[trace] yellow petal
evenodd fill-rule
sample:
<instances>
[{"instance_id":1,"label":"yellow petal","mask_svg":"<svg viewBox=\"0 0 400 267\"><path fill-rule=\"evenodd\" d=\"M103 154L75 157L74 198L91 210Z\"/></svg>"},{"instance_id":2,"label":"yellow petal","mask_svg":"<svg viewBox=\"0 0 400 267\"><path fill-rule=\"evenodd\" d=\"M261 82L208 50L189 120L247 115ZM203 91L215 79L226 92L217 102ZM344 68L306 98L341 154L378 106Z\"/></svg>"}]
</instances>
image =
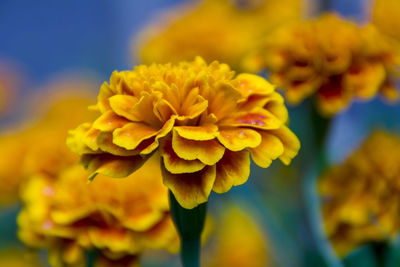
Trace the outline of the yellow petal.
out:
<instances>
[{"instance_id":1,"label":"yellow petal","mask_svg":"<svg viewBox=\"0 0 400 267\"><path fill-rule=\"evenodd\" d=\"M284 153L284 147L280 139L272 134L262 131L264 132L260 132L262 139L261 143L258 147L250 149L251 155L253 160L257 165L261 167L266 168L272 163L272 159L273 161Z\"/></svg>"},{"instance_id":2,"label":"yellow petal","mask_svg":"<svg viewBox=\"0 0 400 267\"><path fill-rule=\"evenodd\" d=\"M207 166L202 170L198 172L187 174L173 174L169 172L162 166L163 180L164 184L171 190L179 204L184 208L188 209L192 209L200 204L208 201L208 198L213 186L216 176L216 165L212 166Z\"/></svg>"},{"instance_id":3,"label":"yellow petal","mask_svg":"<svg viewBox=\"0 0 400 267\"><path fill-rule=\"evenodd\" d=\"M261 142L261 135L256 131L251 129L241 128L224 128L219 131L218 139L221 144L228 149L232 151L238 151L242 150L246 148L253 148L258 146Z\"/></svg>"},{"instance_id":4,"label":"yellow petal","mask_svg":"<svg viewBox=\"0 0 400 267\"><path fill-rule=\"evenodd\" d=\"M191 126L178 126L174 127L174 128L181 137L191 140L199 140L197 141L211 140L215 138L218 134L218 128L216 125L212 124L207 124L209 125Z\"/></svg>"},{"instance_id":5,"label":"yellow petal","mask_svg":"<svg viewBox=\"0 0 400 267\"><path fill-rule=\"evenodd\" d=\"M232 186L235 186L243 184L246 182L250 174L250 161L249 152L247 151L231 152L233 151L226 150L223 158L217 163L216 168L216 179L213 187L213 191L220 193L224 193L230 190Z\"/></svg>"},{"instance_id":6,"label":"yellow petal","mask_svg":"<svg viewBox=\"0 0 400 267\"><path fill-rule=\"evenodd\" d=\"M175 123L176 116L174 114L170 119L165 122L162 128L158 131L156 136L153 142L149 145L141 150L140 154L144 155L149 154L155 150L159 145L159 139L163 138L164 137L171 131Z\"/></svg>"},{"instance_id":7,"label":"yellow petal","mask_svg":"<svg viewBox=\"0 0 400 267\"><path fill-rule=\"evenodd\" d=\"M135 171L143 165L147 159L147 156L146 158L139 156L132 156L126 157L118 156L107 154L96 154L92 155L84 155L81 160L84 165L88 171L89 175L88 179L93 180L97 174L102 174L106 176L117 178L122 178L127 176Z\"/></svg>"},{"instance_id":8,"label":"yellow petal","mask_svg":"<svg viewBox=\"0 0 400 267\"><path fill-rule=\"evenodd\" d=\"M120 156L129 156L138 155L140 151L136 150L128 150L118 146L113 143L113 136L112 132L100 132L97 138L97 142L100 149L101 150L110 154Z\"/></svg>"},{"instance_id":9,"label":"yellow petal","mask_svg":"<svg viewBox=\"0 0 400 267\"><path fill-rule=\"evenodd\" d=\"M261 77L253 74L244 73L237 75L236 80L239 84L237 88L241 92L242 96L247 98L250 95L257 94L262 95L266 95L271 93L274 91L274 87L268 81Z\"/></svg>"},{"instance_id":10,"label":"yellow petal","mask_svg":"<svg viewBox=\"0 0 400 267\"><path fill-rule=\"evenodd\" d=\"M208 165L212 165L219 161L222 157L224 153L225 149L216 139L204 141L200 141L190 140L180 137L176 130L173 131L172 145L174 152L181 158L187 160L193 160L198 159L203 163Z\"/></svg>"},{"instance_id":11,"label":"yellow petal","mask_svg":"<svg viewBox=\"0 0 400 267\"><path fill-rule=\"evenodd\" d=\"M141 142L154 136L159 132L150 126L146 124L138 122L132 122L125 125L124 127L114 130L113 135L113 143L128 150L135 149Z\"/></svg>"},{"instance_id":12,"label":"yellow petal","mask_svg":"<svg viewBox=\"0 0 400 267\"><path fill-rule=\"evenodd\" d=\"M93 122L93 128L102 131L111 131L117 128L119 128L123 126L130 121L116 114L111 110L108 110Z\"/></svg>"},{"instance_id":13,"label":"yellow petal","mask_svg":"<svg viewBox=\"0 0 400 267\"><path fill-rule=\"evenodd\" d=\"M283 125L280 129L268 131L272 134L279 138L282 143L284 147L284 151L282 155L279 156L280 160L286 165L290 164L291 160L296 156L301 147L299 139L297 137L287 126Z\"/></svg>"},{"instance_id":14,"label":"yellow petal","mask_svg":"<svg viewBox=\"0 0 400 267\"><path fill-rule=\"evenodd\" d=\"M111 97L110 96L109 101L112 110L118 115L123 117L131 121L141 121L140 116L138 116L138 114L133 113L132 108L138 103L138 99L136 97L128 95L115 95Z\"/></svg>"},{"instance_id":15,"label":"yellow petal","mask_svg":"<svg viewBox=\"0 0 400 267\"><path fill-rule=\"evenodd\" d=\"M101 85L99 93L98 98L97 106L102 113L103 113L110 109L109 98L115 94L115 93L112 88L111 88L107 82L105 82ZM113 75L111 76L116 75L117 72L115 70L112 74Z\"/></svg>"},{"instance_id":16,"label":"yellow petal","mask_svg":"<svg viewBox=\"0 0 400 267\"><path fill-rule=\"evenodd\" d=\"M243 126L248 127L268 130L269 129L276 129L281 126L283 122L281 121L275 116L270 112L262 108L258 108L253 110L254 111L240 112L236 113L220 122L219 125L224 126L238 127Z\"/></svg>"},{"instance_id":17,"label":"yellow petal","mask_svg":"<svg viewBox=\"0 0 400 267\"><path fill-rule=\"evenodd\" d=\"M172 140L169 136L169 138L164 139L160 148L160 153L163 159L164 165L167 170L171 173L176 174L187 173L191 173L199 171L205 167L205 164L198 160L197 159L193 160L185 160L177 156L172 147Z\"/></svg>"}]
</instances>

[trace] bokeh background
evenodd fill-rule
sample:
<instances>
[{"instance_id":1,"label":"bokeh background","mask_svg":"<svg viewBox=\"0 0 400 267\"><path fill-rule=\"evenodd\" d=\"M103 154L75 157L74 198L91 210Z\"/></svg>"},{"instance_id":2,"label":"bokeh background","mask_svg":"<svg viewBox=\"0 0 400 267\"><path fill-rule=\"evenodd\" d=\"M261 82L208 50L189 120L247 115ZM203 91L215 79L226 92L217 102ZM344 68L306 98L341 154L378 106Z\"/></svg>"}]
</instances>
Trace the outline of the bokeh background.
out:
<instances>
[{"instance_id":1,"label":"bokeh background","mask_svg":"<svg viewBox=\"0 0 400 267\"><path fill-rule=\"evenodd\" d=\"M75 0L65 1L43 0L39 1L17 0L0 0L0 71L15 80L17 90L9 110L0 120L0 130L6 131L31 115L32 106L40 102L38 95L47 94L52 85L62 82L78 82L90 84L89 89L95 95L101 84L108 79L112 71L131 69L136 64L132 50L132 42L140 30L151 22L164 11L192 1L188 0L152 0L142 1L120 0L116 1L102 0ZM267 171L252 165L252 176L248 183L231 190L227 196L220 196L213 194L211 212L217 215L227 202L233 201L247 210L259 221L270 245L271 266L341 266L338 262L325 256L318 239L311 234L313 225L309 215L307 189L296 166L304 165L311 158L307 147L311 142L311 129L307 127L308 111L306 105L290 109L291 128L299 137L302 143L302 150L295 160L293 166L285 167L277 161ZM327 144L329 162L341 162L373 129L382 128L400 132L400 105L387 105L378 99L366 103L353 103L349 109L334 118ZM24 248L16 236L17 227L15 221L20 204L12 204L0 209L0 250L7 250L11 248ZM332 9L342 15L360 22L367 19L370 2L366 0L332 0ZM373 266L373 260L368 260L369 252L360 251L346 259L345 264L349 266ZM309 16L315 15L318 9L318 1L307 1L304 13ZM167 266L145 258L146 266ZM177 264L176 257L171 259L171 264Z\"/></svg>"}]
</instances>

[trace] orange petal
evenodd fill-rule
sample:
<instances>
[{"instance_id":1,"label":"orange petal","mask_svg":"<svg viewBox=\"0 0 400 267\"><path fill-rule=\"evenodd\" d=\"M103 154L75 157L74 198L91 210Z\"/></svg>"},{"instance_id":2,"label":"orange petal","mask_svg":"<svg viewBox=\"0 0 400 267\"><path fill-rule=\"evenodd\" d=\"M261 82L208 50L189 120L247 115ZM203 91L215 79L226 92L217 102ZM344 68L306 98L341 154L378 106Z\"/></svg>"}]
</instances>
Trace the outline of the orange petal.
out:
<instances>
[{"instance_id":1,"label":"orange petal","mask_svg":"<svg viewBox=\"0 0 400 267\"><path fill-rule=\"evenodd\" d=\"M169 136L169 138L163 140L162 144L160 147L160 153L163 159L164 165L167 170L171 173L174 174L191 173L196 172L204 168L205 164L198 160L185 160L177 156L172 147L172 140Z\"/></svg>"},{"instance_id":2,"label":"orange petal","mask_svg":"<svg viewBox=\"0 0 400 267\"><path fill-rule=\"evenodd\" d=\"M84 123L80 125L75 129L69 131L66 143L69 148L74 152L80 155L92 153L97 153L97 151L94 151L87 146L83 140L85 135L89 129L90 129L91 125L90 123Z\"/></svg>"},{"instance_id":3,"label":"orange petal","mask_svg":"<svg viewBox=\"0 0 400 267\"><path fill-rule=\"evenodd\" d=\"M199 140L197 141L211 140L215 138L218 134L218 128L217 126L212 124L207 124L209 125L193 126L180 126L174 127L174 128L181 137L191 140Z\"/></svg>"},{"instance_id":4,"label":"orange petal","mask_svg":"<svg viewBox=\"0 0 400 267\"><path fill-rule=\"evenodd\" d=\"M228 149L232 151L238 151L242 150L246 148L254 148L258 146L261 142L261 135L256 131L251 129L241 128L227 128L219 130L219 134L218 139L221 144Z\"/></svg>"},{"instance_id":5,"label":"orange petal","mask_svg":"<svg viewBox=\"0 0 400 267\"><path fill-rule=\"evenodd\" d=\"M94 151L98 150L97 137L100 132L100 131L96 129L90 128L84 135L82 140L90 149Z\"/></svg>"},{"instance_id":6,"label":"orange petal","mask_svg":"<svg viewBox=\"0 0 400 267\"><path fill-rule=\"evenodd\" d=\"M179 114L183 116L183 117L187 117L191 119L196 117L198 116L206 110L208 106L208 101L202 97L199 93L199 89L197 88L193 88L186 97L185 97L181 106Z\"/></svg>"},{"instance_id":7,"label":"orange petal","mask_svg":"<svg viewBox=\"0 0 400 267\"><path fill-rule=\"evenodd\" d=\"M283 122L281 121L275 116L270 112L266 110L261 108L257 108L249 112L240 112L236 113L220 122L219 125L222 126L228 126L238 127L243 126L255 128L268 130L269 129L276 129L281 126Z\"/></svg>"},{"instance_id":8,"label":"orange petal","mask_svg":"<svg viewBox=\"0 0 400 267\"><path fill-rule=\"evenodd\" d=\"M112 111L113 110L108 110L95 120L92 127L95 129L102 131L111 131L117 128L119 128L123 126L130 121L128 120L123 117L119 116Z\"/></svg>"},{"instance_id":9,"label":"orange petal","mask_svg":"<svg viewBox=\"0 0 400 267\"><path fill-rule=\"evenodd\" d=\"M101 150L110 154L120 156L129 156L138 155L140 151L136 150L128 150L118 146L113 143L113 136L112 132L100 132L97 138L97 142L100 149Z\"/></svg>"},{"instance_id":10,"label":"orange petal","mask_svg":"<svg viewBox=\"0 0 400 267\"><path fill-rule=\"evenodd\" d=\"M283 125L280 129L269 131L272 134L279 138L282 143L284 147L284 151L283 154L279 157L282 162L287 165L290 164L291 160L296 156L301 146L299 139L297 137L287 126Z\"/></svg>"},{"instance_id":11,"label":"orange petal","mask_svg":"<svg viewBox=\"0 0 400 267\"><path fill-rule=\"evenodd\" d=\"M262 137L262 142L258 147L249 149L253 160L257 165L261 167L266 168L273 162L271 161L281 156L284 152L284 147L282 143L279 138L272 134L271 134L264 131L260 133Z\"/></svg>"},{"instance_id":12,"label":"orange petal","mask_svg":"<svg viewBox=\"0 0 400 267\"><path fill-rule=\"evenodd\" d=\"M171 118L171 116L175 115L178 113L177 112L173 106L166 100L164 99L159 99L154 105L153 111L154 113L161 122L164 122Z\"/></svg>"},{"instance_id":13,"label":"orange petal","mask_svg":"<svg viewBox=\"0 0 400 267\"><path fill-rule=\"evenodd\" d=\"M97 106L102 113L103 113L110 109L109 98L114 95L116 94L106 81L101 85L98 97ZM118 72L114 71L111 77L115 75Z\"/></svg>"},{"instance_id":14,"label":"orange petal","mask_svg":"<svg viewBox=\"0 0 400 267\"><path fill-rule=\"evenodd\" d=\"M202 203L207 202L215 180L216 176L216 165L212 166L207 166L202 170L198 172L187 174L173 174L167 171L163 165L162 167L163 181L166 186L171 190L178 202L182 207L187 209L191 209L197 206Z\"/></svg>"},{"instance_id":15,"label":"orange petal","mask_svg":"<svg viewBox=\"0 0 400 267\"><path fill-rule=\"evenodd\" d=\"M193 160L197 159L204 163L208 165L212 165L219 161L222 157L224 153L225 149L216 139L204 141L189 140L179 136L176 130L173 131L172 145L174 152L181 158L187 160Z\"/></svg>"},{"instance_id":16,"label":"orange petal","mask_svg":"<svg viewBox=\"0 0 400 267\"><path fill-rule=\"evenodd\" d=\"M139 117L138 114L133 113L133 107L137 104L139 100L136 97L128 95L115 95L111 97L110 96L109 101L112 110L118 115L123 117L131 121L141 121L140 115Z\"/></svg>"},{"instance_id":17,"label":"orange petal","mask_svg":"<svg viewBox=\"0 0 400 267\"><path fill-rule=\"evenodd\" d=\"M102 174L106 176L117 178L121 178L125 177L129 175L138 169L144 164L148 157L134 156L125 157L106 154L97 154L91 155L90 154L82 156L82 162L88 171L90 176L88 178L90 181L94 179L97 174Z\"/></svg>"},{"instance_id":18,"label":"orange petal","mask_svg":"<svg viewBox=\"0 0 400 267\"><path fill-rule=\"evenodd\" d=\"M224 193L230 190L232 186L235 186L243 184L247 181L250 174L250 159L248 151L232 152L233 151L226 150L223 158L217 163L216 168L216 179L213 187L213 191L220 193Z\"/></svg>"},{"instance_id":19,"label":"orange petal","mask_svg":"<svg viewBox=\"0 0 400 267\"><path fill-rule=\"evenodd\" d=\"M114 130L113 135L113 143L119 146L129 150L134 149L144 140L148 139L156 135L158 132L157 130L146 124L138 122L132 122L125 125L124 127Z\"/></svg>"},{"instance_id":20,"label":"orange petal","mask_svg":"<svg viewBox=\"0 0 400 267\"><path fill-rule=\"evenodd\" d=\"M209 101L208 109L209 113L213 113L219 120L224 118L229 115L235 110L237 106L237 102L241 97L240 92L234 88L231 84L221 82L217 85L218 89L214 96L210 98L210 103Z\"/></svg>"}]
</instances>

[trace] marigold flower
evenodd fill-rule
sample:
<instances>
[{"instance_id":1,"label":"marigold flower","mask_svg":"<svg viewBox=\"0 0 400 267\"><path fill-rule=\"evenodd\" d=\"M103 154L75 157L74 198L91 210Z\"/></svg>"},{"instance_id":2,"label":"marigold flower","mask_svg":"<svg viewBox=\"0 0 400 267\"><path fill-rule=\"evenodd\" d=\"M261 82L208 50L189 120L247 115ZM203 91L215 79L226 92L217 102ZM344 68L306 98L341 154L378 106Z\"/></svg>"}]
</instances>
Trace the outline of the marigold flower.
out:
<instances>
[{"instance_id":1,"label":"marigold flower","mask_svg":"<svg viewBox=\"0 0 400 267\"><path fill-rule=\"evenodd\" d=\"M265 235L257 221L248 213L236 207L232 206L225 210L216 230L215 244L210 249L209 257L205 258L206 266L213 267L225 266L238 267L249 266L256 267L271 266L268 251L268 244Z\"/></svg>"},{"instance_id":2,"label":"marigold flower","mask_svg":"<svg viewBox=\"0 0 400 267\"><path fill-rule=\"evenodd\" d=\"M191 60L196 56L201 56L209 63L215 60L227 63L236 69L240 66L240 61L243 55L259 37L285 21L299 18L301 14L301 5L299 0L265 1L241 1L219 0L205 0L195 4L188 5L173 11L165 15L156 23L145 28L135 42L134 51L138 55L140 63L149 64L155 62L159 63L178 62L184 60Z\"/></svg>"},{"instance_id":3,"label":"marigold flower","mask_svg":"<svg viewBox=\"0 0 400 267\"><path fill-rule=\"evenodd\" d=\"M173 193L182 207L190 209L206 201L212 189L218 193L225 193L233 186L245 183L248 178L250 170L249 153L258 166L268 167L274 159L278 158L287 165L297 153L300 146L298 139L285 124L288 118L287 110L281 97L267 81L260 77L249 74L240 74L236 77L227 65L216 62L208 65L200 58L192 62L183 62L177 65L167 64L135 67L133 71L113 72L109 83L104 83L100 89L97 108L102 115L92 123L86 123L71 131L67 143L71 149L81 155L83 163L89 171L91 179L98 173L113 177L124 177L135 171L153 153L159 153L162 158L162 168L164 183Z\"/></svg>"},{"instance_id":4,"label":"marigold flower","mask_svg":"<svg viewBox=\"0 0 400 267\"><path fill-rule=\"evenodd\" d=\"M168 190L162 183L161 172L159 166L159 159L156 155L129 179L119 180L101 176L87 186L87 172L79 165L72 165L54 176L43 174L39 174L29 179L22 189L22 195L24 206L18 217L19 231L19 237L27 244L34 247L43 247L49 249L49 262L55 266L85 266L85 251L94 249L99 251L101 256L98 260L98 266L113 266L118 263L124 263L128 266L136 266L138 262L138 254L145 249L164 249L177 250L179 243L179 239L170 216L168 204Z\"/></svg>"},{"instance_id":5,"label":"marigold flower","mask_svg":"<svg viewBox=\"0 0 400 267\"><path fill-rule=\"evenodd\" d=\"M344 20L333 14L326 14L317 19L300 23L286 25L266 37L264 41L244 61L245 69L256 71L263 69L270 70L271 80L284 90L287 100L293 104L297 104L308 97L313 97L320 112L326 116L331 116L343 110L355 99L368 100L380 93L388 100L395 100L399 96L393 80L398 72L396 68L400 65L398 59L398 52L389 40L371 25L360 27L350 22Z\"/></svg>"},{"instance_id":6,"label":"marigold flower","mask_svg":"<svg viewBox=\"0 0 400 267\"><path fill-rule=\"evenodd\" d=\"M322 210L326 232L339 256L344 256L355 248L366 243L376 241L382 241L396 236L400 228L400 215L398 211L400 202L400 140L397 136L384 132L375 132L366 140L362 146L347 159L345 163L334 167L324 173L319 182L319 190L323 201Z\"/></svg>"},{"instance_id":7,"label":"marigold flower","mask_svg":"<svg viewBox=\"0 0 400 267\"><path fill-rule=\"evenodd\" d=\"M45 112L44 116L39 119L31 120L16 128L10 129L0 135L0 204L8 204L17 201L18 197L18 190L20 185L25 179L33 174L42 173L53 175L73 163L79 162L79 157L70 151L65 144L68 129L77 125L84 120L92 119L94 114L88 111L87 106L92 103L83 94L71 95L64 91L47 98L50 107ZM72 83L69 85L76 88L85 89L79 83ZM56 87L53 89L58 89L61 87Z\"/></svg>"}]
</instances>

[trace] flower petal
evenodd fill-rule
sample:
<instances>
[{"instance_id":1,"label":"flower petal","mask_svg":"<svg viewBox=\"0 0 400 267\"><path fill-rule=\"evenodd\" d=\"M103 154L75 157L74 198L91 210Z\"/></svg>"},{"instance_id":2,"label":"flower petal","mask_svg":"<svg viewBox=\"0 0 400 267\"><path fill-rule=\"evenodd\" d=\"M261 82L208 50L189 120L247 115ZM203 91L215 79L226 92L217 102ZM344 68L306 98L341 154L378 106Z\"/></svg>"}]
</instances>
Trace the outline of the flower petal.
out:
<instances>
[{"instance_id":1,"label":"flower petal","mask_svg":"<svg viewBox=\"0 0 400 267\"><path fill-rule=\"evenodd\" d=\"M125 125L124 127L114 130L113 135L113 143L119 146L129 150L134 149L144 140L148 139L156 135L159 131L144 123L138 122L132 122Z\"/></svg>"},{"instance_id":2,"label":"flower petal","mask_svg":"<svg viewBox=\"0 0 400 267\"><path fill-rule=\"evenodd\" d=\"M226 128L220 130L217 138L222 145L228 149L232 151L238 151L242 150L246 148L254 148L258 146L261 142L261 135L256 131L251 129L241 128Z\"/></svg>"},{"instance_id":3,"label":"flower petal","mask_svg":"<svg viewBox=\"0 0 400 267\"><path fill-rule=\"evenodd\" d=\"M181 137L191 140L199 140L197 141L211 140L218 136L218 128L216 125L212 124L206 124L208 125L194 126L180 126L174 127L174 128Z\"/></svg>"},{"instance_id":4,"label":"flower petal","mask_svg":"<svg viewBox=\"0 0 400 267\"><path fill-rule=\"evenodd\" d=\"M136 150L128 150L118 146L113 143L113 136L112 132L100 132L97 138L97 142L100 149L101 150L108 153L119 156L129 156L138 155L140 151Z\"/></svg>"},{"instance_id":5,"label":"flower petal","mask_svg":"<svg viewBox=\"0 0 400 267\"><path fill-rule=\"evenodd\" d=\"M235 186L243 184L247 181L250 174L250 161L249 152L247 151L231 152L233 151L226 150L223 158L217 163L216 168L216 179L213 187L213 191L220 193L224 193L230 190L232 186Z\"/></svg>"},{"instance_id":6,"label":"flower petal","mask_svg":"<svg viewBox=\"0 0 400 267\"><path fill-rule=\"evenodd\" d=\"M116 114L125 118L131 121L139 121L141 120L140 116L137 115L139 114L134 114L132 111L133 107L137 104L139 100L135 97L130 95L115 95L109 98L109 103L111 107L111 108Z\"/></svg>"},{"instance_id":7,"label":"flower petal","mask_svg":"<svg viewBox=\"0 0 400 267\"><path fill-rule=\"evenodd\" d=\"M274 90L274 86L268 82L268 81L261 77L253 74L243 73L237 76L235 80L238 81L239 84L237 88L241 92L242 96L246 98L251 95L255 94L260 95L267 95L273 92Z\"/></svg>"},{"instance_id":8,"label":"flower petal","mask_svg":"<svg viewBox=\"0 0 400 267\"><path fill-rule=\"evenodd\" d=\"M125 124L129 122L129 120L128 120L123 117L119 116L112 111L113 110L108 110L93 122L93 128L102 131L111 131L117 128L119 128L125 125Z\"/></svg>"},{"instance_id":9,"label":"flower petal","mask_svg":"<svg viewBox=\"0 0 400 267\"><path fill-rule=\"evenodd\" d=\"M281 126L283 122L281 121L275 116L270 112L262 108L257 108L251 111L241 112L236 113L225 119L218 124L221 126L229 126L238 127L243 126L267 130L270 129L276 129Z\"/></svg>"},{"instance_id":10,"label":"flower petal","mask_svg":"<svg viewBox=\"0 0 400 267\"><path fill-rule=\"evenodd\" d=\"M208 165L212 165L219 161L222 157L224 153L225 149L216 139L204 141L189 140L182 137L174 130L173 132L172 145L174 152L181 158L187 160L193 160L197 159L204 163Z\"/></svg>"},{"instance_id":11,"label":"flower petal","mask_svg":"<svg viewBox=\"0 0 400 267\"><path fill-rule=\"evenodd\" d=\"M191 209L197 206L202 203L207 202L215 180L216 176L216 165L212 166L207 166L202 170L198 172L187 174L173 174L169 172L162 165L163 180L164 184L171 190L179 204L184 208Z\"/></svg>"},{"instance_id":12,"label":"flower petal","mask_svg":"<svg viewBox=\"0 0 400 267\"><path fill-rule=\"evenodd\" d=\"M274 135L268 132L262 131L260 133L262 137L262 142L258 147L249 149L253 160L257 165L261 167L266 168L273 162L271 161L281 156L284 152L284 147L280 139Z\"/></svg>"},{"instance_id":13,"label":"flower petal","mask_svg":"<svg viewBox=\"0 0 400 267\"><path fill-rule=\"evenodd\" d=\"M185 160L177 156L172 147L172 140L169 136L169 138L164 139L160 147L160 153L163 159L164 165L167 170L171 173L174 174L191 173L199 171L205 167L205 164L198 160L197 159L193 160Z\"/></svg>"},{"instance_id":14,"label":"flower petal","mask_svg":"<svg viewBox=\"0 0 400 267\"><path fill-rule=\"evenodd\" d=\"M153 142L145 148L142 149L140 153L140 154L145 155L150 153L154 151L159 145L159 139L160 139L166 136L172 129L175 123L176 116L174 114L170 119L165 122L163 126L158 132Z\"/></svg>"},{"instance_id":15,"label":"flower petal","mask_svg":"<svg viewBox=\"0 0 400 267\"><path fill-rule=\"evenodd\" d=\"M283 154L279 156L280 160L286 165L290 164L291 160L296 156L301 147L299 139L297 137L287 126L283 125L282 127L276 130L272 130L268 132L272 134L279 138L282 143L284 147L284 151Z\"/></svg>"},{"instance_id":16,"label":"flower petal","mask_svg":"<svg viewBox=\"0 0 400 267\"><path fill-rule=\"evenodd\" d=\"M120 178L128 176L139 168L144 164L148 157L136 156L131 156L127 157L117 156L109 154L96 154L94 155L88 154L82 156L81 160L83 164L87 170L89 174L89 181L93 180L97 174L102 174L109 177Z\"/></svg>"}]
</instances>

